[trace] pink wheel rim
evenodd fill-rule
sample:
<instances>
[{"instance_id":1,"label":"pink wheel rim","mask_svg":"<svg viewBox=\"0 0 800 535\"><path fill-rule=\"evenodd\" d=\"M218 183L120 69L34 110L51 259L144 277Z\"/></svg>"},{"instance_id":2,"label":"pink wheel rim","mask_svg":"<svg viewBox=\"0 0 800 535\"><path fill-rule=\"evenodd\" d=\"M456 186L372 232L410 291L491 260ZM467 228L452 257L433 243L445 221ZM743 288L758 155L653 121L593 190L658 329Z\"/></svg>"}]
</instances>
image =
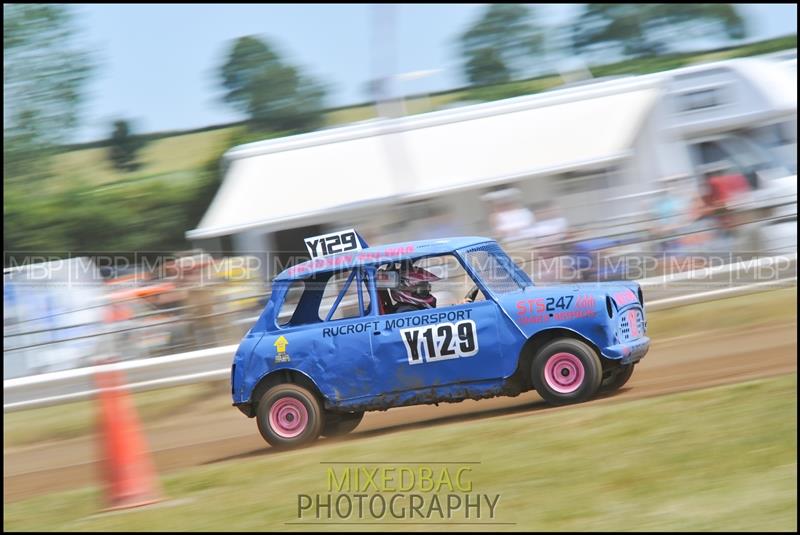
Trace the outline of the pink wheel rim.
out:
<instances>
[{"instance_id":1,"label":"pink wheel rim","mask_svg":"<svg viewBox=\"0 0 800 535\"><path fill-rule=\"evenodd\" d=\"M561 352L553 355L547 360L544 371L545 379L548 387L561 394L568 394L574 392L579 389L583 382L585 372L584 367L580 359L576 356L570 353Z\"/></svg>"},{"instance_id":2,"label":"pink wheel rim","mask_svg":"<svg viewBox=\"0 0 800 535\"><path fill-rule=\"evenodd\" d=\"M291 397L286 397L278 400L271 407L269 413L269 420L270 426L275 433L283 438L293 438L301 434L306 428L308 421L308 413L306 408L301 401Z\"/></svg>"}]
</instances>

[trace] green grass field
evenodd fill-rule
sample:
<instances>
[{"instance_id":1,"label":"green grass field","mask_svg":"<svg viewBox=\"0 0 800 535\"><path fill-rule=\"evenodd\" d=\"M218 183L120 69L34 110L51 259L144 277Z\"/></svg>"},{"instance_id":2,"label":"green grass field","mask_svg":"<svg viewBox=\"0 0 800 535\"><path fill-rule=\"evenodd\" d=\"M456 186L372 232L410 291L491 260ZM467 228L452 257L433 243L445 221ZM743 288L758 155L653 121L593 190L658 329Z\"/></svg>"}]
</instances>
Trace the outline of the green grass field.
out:
<instances>
[{"instance_id":1,"label":"green grass field","mask_svg":"<svg viewBox=\"0 0 800 535\"><path fill-rule=\"evenodd\" d=\"M97 488L45 496L5 505L4 526L5 530L342 530L431 530L436 525L298 525L298 494L328 494L326 471L335 460L369 468L380 462L396 468L414 463L472 462L469 480L472 494L501 495L494 516L480 521L502 523L485 527L456 515L464 523L448 529L621 531L640 530L754 530L797 530L797 410L796 373L781 377L644 400L568 407L539 414L527 414L408 430L351 441L323 443L307 449L273 455L267 453L191 469L161 478L171 502L156 507L109 514L96 514L101 505ZM312 513L302 521L317 522ZM397 522L389 517L370 521Z\"/></svg>"},{"instance_id":2,"label":"green grass field","mask_svg":"<svg viewBox=\"0 0 800 535\"><path fill-rule=\"evenodd\" d=\"M230 138L240 127L225 128L163 138L149 142L142 150L140 154L141 169L131 173L121 173L112 167L108 158L108 148L93 148L71 151L56 156L53 166L56 177L67 181L78 178L89 184L96 185L113 183L125 180L141 180L149 178L161 178L191 180L195 175L196 170L205 165L210 157L227 147Z\"/></svg>"},{"instance_id":3,"label":"green grass field","mask_svg":"<svg viewBox=\"0 0 800 535\"><path fill-rule=\"evenodd\" d=\"M783 323L789 321L796 321L797 287L780 289L706 302L648 313L648 334L653 340L657 340L689 333L751 325Z\"/></svg>"},{"instance_id":4,"label":"green grass field","mask_svg":"<svg viewBox=\"0 0 800 535\"><path fill-rule=\"evenodd\" d=\"M52 167L55 177L51 184L67 183L78 178L89 185L104 185L125 181L136 181L156 178L189 181L194 179L199 169L208 162L209 158L230 146L231 140L236 134L244 132L244 127L233 126L160 138L150 141L140 152L141 168L136 172L125 173L114 170L108 158L108 147L90 148L67 151L56 156ZM325 126L342 125L375 118L377 114L374 105L361 105L328 111L325 117ZM456 91L449 93L407 99L405 104L407 114L415 114L429 112L464 97L465 91Z\"/></svg>"},{"instance_id":5,"label":"green grass field","mask_svg":"<svg viewBox=\"0 0 800 535\"><path fill-rule=\"evenodd\" d=\"M4 448L35 444L47 441L69 439L93 433L96 425L97 409L94 401L79 401L67 404L9 413L4 416ZM193 410L204 413L215 410L230 410L229 404L220 405L218 401L221 396L229 396L229 383L225 381L194 384L138 393L133 395L139 418L144 422L155 422L174 414L191 402Z\"/></svg>"}]
</instances>

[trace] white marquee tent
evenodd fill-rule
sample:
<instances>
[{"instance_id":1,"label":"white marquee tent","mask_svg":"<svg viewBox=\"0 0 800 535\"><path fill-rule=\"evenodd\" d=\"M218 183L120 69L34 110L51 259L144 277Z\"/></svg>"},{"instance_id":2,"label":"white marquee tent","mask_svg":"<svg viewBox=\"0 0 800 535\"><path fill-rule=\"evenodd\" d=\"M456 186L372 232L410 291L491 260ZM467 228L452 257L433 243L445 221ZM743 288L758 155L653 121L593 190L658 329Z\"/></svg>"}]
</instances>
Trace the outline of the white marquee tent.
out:
<instances>
[{"instance_id":1,"label":"white marquee tent","mask_svg":"<svg viewBox=\"0 0 800 535\"><path fill-rule=\"evenodd\" d=\"M620 80L406 118L375 121L236 147L227 153L224 182L197 229L187 232L188 239L212 238L248 230L270 231L296 224L322 221L335 213L359 206L392 202L547 173L568 171L627 158L638 129L657 96L656 76Z\"/></svg>"}]
</instances>

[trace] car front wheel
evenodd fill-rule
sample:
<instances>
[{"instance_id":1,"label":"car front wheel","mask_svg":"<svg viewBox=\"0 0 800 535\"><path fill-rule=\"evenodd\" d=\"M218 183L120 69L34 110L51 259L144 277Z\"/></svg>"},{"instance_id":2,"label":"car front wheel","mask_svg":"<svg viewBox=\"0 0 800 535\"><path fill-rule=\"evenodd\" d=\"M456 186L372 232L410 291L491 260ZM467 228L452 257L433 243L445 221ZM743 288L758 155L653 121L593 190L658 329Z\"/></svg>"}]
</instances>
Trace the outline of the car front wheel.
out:
<instances>
[{"instance_id":1,"label":"car front wheel","mask_svg":"<svg viewBox=\"0 0 800 535\"><path fill-rule=\"evenodd\" d=\"M533 359L531 369L532 382L539 395L547 402L558 405L586 401L598 392L602 379L602 365L596 352L584 342L569 338L563 338L549 343L538 352Z\"/></svg>"}]
</instances>

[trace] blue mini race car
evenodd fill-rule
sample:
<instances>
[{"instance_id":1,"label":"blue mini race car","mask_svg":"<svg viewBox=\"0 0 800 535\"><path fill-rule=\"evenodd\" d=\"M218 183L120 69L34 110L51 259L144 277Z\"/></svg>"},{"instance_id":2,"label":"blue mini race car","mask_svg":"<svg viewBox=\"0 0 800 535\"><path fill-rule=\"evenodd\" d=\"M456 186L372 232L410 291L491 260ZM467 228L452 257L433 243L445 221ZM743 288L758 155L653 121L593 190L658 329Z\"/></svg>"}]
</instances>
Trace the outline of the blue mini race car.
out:
<instances>
[{"instance_id":1,"label":"blue mini race car","mask_svg":"<svg viewBox=\"0 0 800 535\"><path fill-rule=\"evenodd\" d=\"M353 229L305 240L312 260L289 267L274 279L271 296L258 320L241 341L232 363L232 403L249 417L255 417L263 438L274 447L292 447L352 431L360 422L365 411L420 404L515 395L534 389L552 405L586 401L600 391L614 391L629 381L635 365L649 349L641 287L635 282L587 283L537 287L495 241L480 236L410 242L369 248Z\"/></svg>"}]
</instances>

